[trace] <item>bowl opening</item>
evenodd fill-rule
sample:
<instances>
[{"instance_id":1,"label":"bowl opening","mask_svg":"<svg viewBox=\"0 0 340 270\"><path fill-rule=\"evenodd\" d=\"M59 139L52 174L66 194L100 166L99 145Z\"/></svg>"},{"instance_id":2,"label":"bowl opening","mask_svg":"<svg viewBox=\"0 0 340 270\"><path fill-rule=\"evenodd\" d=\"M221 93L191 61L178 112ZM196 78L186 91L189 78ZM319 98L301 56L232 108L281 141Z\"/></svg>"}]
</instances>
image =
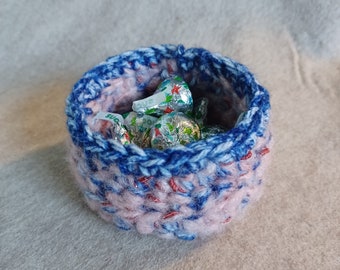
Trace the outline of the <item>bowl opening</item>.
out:
<instances>
[{"instance_id":1,"label":"bowl opening","mask_svg":"<svg viewBox=\"0 0 340 270\"><path fill-rule=\"evenodd\" d=\"M222 126L227 129L231 129L235 124L240 114L247 110L249 97L245 94L241 94L235 91L233 85L236 82L224 76L220 71L216 71L213 61L209 61L216 55L206 53L204 57L191 59L187 59L187 63L186 68L183 68L180 62L183 61L183 57L171 58L169 59L165 58L160 60L156 63L141 64L136 61L127 61L122 69L122 75L113 78L109 78L104 81L105 87L103 87L97 97L83 105L85 109L89 109L92 113L86 116L86 121L92 131L100 133L103 128L103 124L99 121L93 121L97 113L101 111L117 113L122 114L131 111L133 101L147 97L153 94L159 84L166 78L173 75L179 75L187 82L191 91L194 101L201 97L206 97L209 101L208 106L207 125L217 125Z\"/></svg>"}]
</instances>

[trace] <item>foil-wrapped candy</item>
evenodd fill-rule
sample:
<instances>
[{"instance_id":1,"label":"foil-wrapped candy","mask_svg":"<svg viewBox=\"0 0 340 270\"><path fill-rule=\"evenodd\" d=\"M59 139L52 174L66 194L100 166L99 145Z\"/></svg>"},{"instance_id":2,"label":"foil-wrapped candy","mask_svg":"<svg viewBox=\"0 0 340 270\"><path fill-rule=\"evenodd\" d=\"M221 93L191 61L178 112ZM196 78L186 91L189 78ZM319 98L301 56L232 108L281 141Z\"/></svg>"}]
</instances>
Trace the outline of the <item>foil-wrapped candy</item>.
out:
<instances>
[{"instance_id":1,"label":"foil-wrapped candy","mask_svg":"<svg viewBox=\"0 0 340 270\"><path fill-rule=\"evenodd\" d=\"M194 104L193 113L192 112L193 117L197 123L201 126L203 126L206 121L207 114L208 110L208 105L209 101L208 98L203 97L196 100L195 100Z\"/></svg>"},{"instance_id":2,"label":"foil-wrapped candy","mask_svg":"<svg viewBox=\"0 0 340 270\"><path fill-rule=\"evenodd\" d=\"M132 107L133 111L142 114L158 116L174 111L183 112L191 112L193 108L193 101L191 93L187 84L182 78L178 76L174 76L167 79L162 82L157 88L154 94L144 99L138 100L133 102Z\"/></svg>"},{"instance_id":3,"label":"foil-wrapped candy","mask_svg":"<svg viewBox=\"0 0 340 270\"><path fill-rule=\"evenodd\" d=\"M130 144L131 142L130 136L127 130L124 125L124 121L123 117L119 114L107 112L102 112L102 111L98 113L97 114L94 119L96 121L100 120L106 122L102 125L101 130L102 133L105 137L116 140L123 144L123 145Z\"/></svg>"},{"instance_id":4,"label":"foil-wrapped candy","mask_svg":"<svg viewBox=\"0 0 340 270\"><path fill-rule=\"evenodd\" d=\"M148 115L140 115L135 112L129 112L123 115L124 119L124 124L128 131L130 135L131 141L140 147L145 148L150 147L151 138L150 137L150 131L153 126L158 119L159 118Z\"/></svg>"},{"instance_id":5,"label":"foil-wrapped candy","mask_svg":"<svg viewBox=\"0 0 340 270\"><path fill-rule=\"evenodd\" d=\"M197 123L182 112L171 112L160 117L151 130L150 134L151 138L151 146L161 150L178 145L185 145L192 142L199 140L201 136L199 127Z\"/></svg>"},{"instance_id":6,"label":"foil-wrapped candy","mask_svg":"<svg viewBox=\"0 0 340 270\"><path fill-rule=\"evenodd\" d=\"M226 130L225 128L221 126L216 125L214 126L205 126L202 128L201 129L201 137L202 139L206 139L206 138L226 132Z\"/></svg>"},{"instance_id":7,"label":"foil-wrapped candy","mask_svg":"<svg viewBox=\"0 0 340 270\"><path fill-rule=\"evenodd\" d=\"M204 97L198 98L193 105L192 95L186 82L180 76L175 76L167 79L160 83L153 95L141 100L134 101L132 107L133 111L123 114L123 116L119 114L106 112L99 112L94 119L106 120L106 124L102 124L101 131L107 138L115 139L123 144L133 143L143 148L153 147L161 150L181 144L185 145L192 142L225 132L226 128L219 126L205 126L208 109L208 98ZM242 114L238 120L242 119Z\"/></svg>"}]
</instances>

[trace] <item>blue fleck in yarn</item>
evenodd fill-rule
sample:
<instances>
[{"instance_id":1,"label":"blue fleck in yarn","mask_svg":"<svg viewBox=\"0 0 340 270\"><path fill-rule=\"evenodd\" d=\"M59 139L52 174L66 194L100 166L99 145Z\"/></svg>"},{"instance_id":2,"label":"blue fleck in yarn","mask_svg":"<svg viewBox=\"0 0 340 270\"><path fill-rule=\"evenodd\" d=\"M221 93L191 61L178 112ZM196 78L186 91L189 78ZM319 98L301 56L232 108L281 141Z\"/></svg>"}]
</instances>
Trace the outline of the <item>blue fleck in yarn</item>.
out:
<instances>
[{"instance_id":1,"label":"blue fleck in yarn","mask_svg":"<svg viewBox=\"0 0 340 270\"><path fill-rule=\"evenodd\" d=\"M74 86L66 101L67 128L70 134L71 164L77 181L89 206L103 218L124 230L136 229L141 233L158 235L162 237L190 240L220 231L257 195L262 183L262 172L271 141L269 126L270 103L268 91L259 84L245 66L231 59L200 48L185 49L182 45L157 45L126 52L109 58L84 74ZM171 73L178 74L186 80L193 92L199 93L241 101L247 105L242 119L230 131L182 146L170 148L162 151L150 148L142 149L133 144L123 145L116 141L107 139L91 125L90 119L95 115L97 106L107 106L107 100L112 100L111 110L122 114L136 96L143 97L154 82L158 82ZM131 81L134 86L130 89L117 87L126 84ZM231 108L239 106L232 101ZM216 84L216 88L207 86ZM229 84L231 90L225 90Z\"/></svg>"}]
</instances>

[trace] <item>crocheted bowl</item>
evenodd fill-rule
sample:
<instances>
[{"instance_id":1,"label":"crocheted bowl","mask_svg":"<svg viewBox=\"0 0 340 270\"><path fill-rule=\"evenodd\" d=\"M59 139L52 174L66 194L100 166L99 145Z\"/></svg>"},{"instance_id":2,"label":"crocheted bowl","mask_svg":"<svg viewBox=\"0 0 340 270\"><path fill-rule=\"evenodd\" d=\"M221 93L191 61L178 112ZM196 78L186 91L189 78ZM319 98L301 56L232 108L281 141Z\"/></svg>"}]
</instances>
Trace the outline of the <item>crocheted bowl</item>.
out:
<instances>
[{"instance_id":1,"label":"crocheted bowl","mask_svg":"<svg viewBox=\"0 0 340 270\"><path fill-rule=\"evenodd\" d=\"M127 52L109 58L86 73L75 85L66 102L67 125L71 136L70 151L70 161L76 179L90 208L98 212L101 217L124 230L134 229L143 234L156 234L162 237L190 240L220 231L235 217L239 216L246 205L256 198L261 188L264 164L268 156L271 134L268 127L270 107L268 92L257 82L245 66L227 58L200 48L186 49L182 46L168 45L159 45ZM182 145L161 151L156 149L142 149L133 144L123 145L114 140L104 138L99 127L93 121L94 116L100 111L123 113L131 110L132 101L151 95L161 81L171 74L178 74L187 82L194 98L204 96L209 99L208 124L219 124L231 129L227 132L183 146Z\"/></svg>"}]
</instances>

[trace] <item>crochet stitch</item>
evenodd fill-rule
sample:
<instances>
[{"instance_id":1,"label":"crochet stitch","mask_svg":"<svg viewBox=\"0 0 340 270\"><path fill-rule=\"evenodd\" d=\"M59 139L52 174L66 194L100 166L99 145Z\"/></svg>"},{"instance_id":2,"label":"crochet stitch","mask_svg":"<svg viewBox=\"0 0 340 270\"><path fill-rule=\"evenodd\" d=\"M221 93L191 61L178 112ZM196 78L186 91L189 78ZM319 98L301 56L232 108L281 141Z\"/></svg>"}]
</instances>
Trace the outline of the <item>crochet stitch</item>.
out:
<instances>
[{"instance_id":1,"label":"crochet stitch","mask_svg":"<svg viewBox=\"0 0 340 270\"><path fill-rule=\"evenodd\" d=\"M228 58L200 48L185 49L182 45L157 45L147 48L142 48L111 57L84 74L82 78L76 83L66 102L67 126L71 137L70 150L70 160L74 175L90 208L98 212L101 217L124 230L134 229L143 234L156 234L162 237L190 240L220 231L235 217L239 216L245 206L258 197L262 185L264 164L267 158L271 141L269 122L270 105L268 92L259 84L245 66ZM208 124L218 124L231 129L223 133L185 145L176 146L162 151L149 148L143 149L133 144L124 145L112 139L105 139L100 131L101 127L92 120L99 111L122 113L131 110L132 101L151 95L161 81L173 74L181 76L188 83L194 98L205 97L209 98ZM243 112L241 119L235 124L237 117Z\"/></svg>"}]
</instances>

